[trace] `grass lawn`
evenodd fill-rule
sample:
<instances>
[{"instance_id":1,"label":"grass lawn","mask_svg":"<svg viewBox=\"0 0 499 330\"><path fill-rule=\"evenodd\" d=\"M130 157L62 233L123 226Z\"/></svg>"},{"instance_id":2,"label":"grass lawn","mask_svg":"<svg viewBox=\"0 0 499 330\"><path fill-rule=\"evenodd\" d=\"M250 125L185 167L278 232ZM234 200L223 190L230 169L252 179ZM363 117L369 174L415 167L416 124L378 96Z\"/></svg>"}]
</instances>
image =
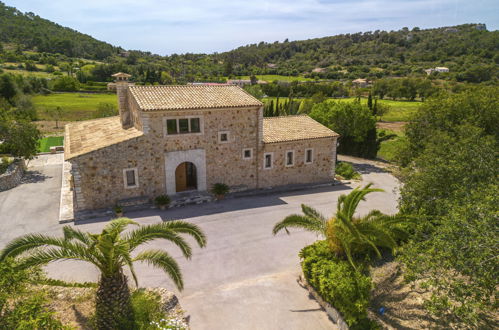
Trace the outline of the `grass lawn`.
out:
<instances>
[{"instance_id":1,"label":"grass lawn","mask_svg":"<svg viewBox=\"0 0 499 330\"><path fill-rule=\"evenodd\" d=\"M410 117L417 111L422 102L416 101L404 101L382 100L378 100L379 103L389 106L390 110L384 115L381 118L382 121L390 122L409 121ZM332 99L339 102L351 102L357 98L351 97L349 98L344 98ZM268 97L263 100L264 102L267 101L274 100L274 104L276 102L275 97ZM361 98L361 104L367 104L367 98ZM283 97L279 98L279 102L285 102L288 98ZM295 100L301 100L296 98L295 98Z\"/></svg>"},{"instance_id":2,"label":"grass lawn","mask_svg":"<svg viewBox=\"0 0 499 330\"><path fill-rule=\"evenodd\" d=\"M50 147L55 146L59 146L63 145L64 137L62 136L52 136L48 137L45 137L40 140L39 152L48 152L50 151Z\"/></svg>"},{"instance_id":3,"label":"grass lawn","mask_svg":"<svg viewBox=\"0 0 499 330\"><path fill-rule=\"evenodd\" d=\"M46 109L52 108L61 107L63 111L63 116L59 119L62 121L72 121L92 119L93 117L93 113L97 110L100 103L111 103L117 107L117 98L116 94L98 93L55 93L44 96L45 95L38 95L33 97L33 101L39 120L47 120L51 119L45 112Z\"/></svg>"},{"instance_id":4,"label":"grass lawn","mask_svg":"<svg viewBox=\"0 0 499 330\"><path fill-rule=\"evenodd\" d=\"M403 132L398 132L387 130L383 130L388 134L395 134L398 136L394 138L381 143L380 148L378 152L377 157L385 160L391 162L395 161L395 156L398 150L403 146L404 142L405 136Z\"/></svg>"},{"instance_id":5,"label":"grass lawn","mask_svg":"<svg viewBox=\"0 0 499 330\"><path fill-rule=\"evenodd\" d=\"M45 72L41 71L32 71L20 70L4 69L5 68L1 69L6 73L16 74L26 76L34 76L40 78L55 78L56 76L50 73Z\"/></svg>"}]
</instances>

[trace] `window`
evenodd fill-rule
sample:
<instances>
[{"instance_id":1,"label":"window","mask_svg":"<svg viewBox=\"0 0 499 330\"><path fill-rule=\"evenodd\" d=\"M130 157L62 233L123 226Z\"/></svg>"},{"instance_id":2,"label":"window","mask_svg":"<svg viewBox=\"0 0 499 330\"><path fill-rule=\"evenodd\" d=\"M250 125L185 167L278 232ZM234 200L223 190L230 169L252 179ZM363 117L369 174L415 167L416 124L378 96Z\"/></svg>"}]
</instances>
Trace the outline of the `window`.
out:
<instances>
[{"instance_id":1,"label":"window","mask_svg":"<svg viewBox=\"0 0 499 330\"><path fill-rule=\"evenodd\" d=\"M129 188L137 188L138 186L138 175L137 168L133 168L131 169L125 169L123 170L124 182L124 187L128 189Z\"/></svg>"},{"instance_id":2,"label":"window","mask_svg":"<svg viewBox=\"0 0 499 330\"><path fill-rule=\"evenodd\" d=\"M185 134L194 133L201 133L201 122L202 124L201 118L197 117L189 117L185 118L174 118L166 119L166 128L165 135Z\"/></svg>"},{"instance_id":3,"label":"window","mask_svg":"<svg viewBox=\"0 0 499 330\"><path fill-rule=\"evenodd\" d=\"M176 134L178 133L177 128L177 120L175 119L168 119L167 122L167 134Z\"/></svg>"},{"instance_id":4,"label":"window","mask_svg":"<svg viewBox=\"0 0 499 330\"><path fill-rule=\"evenodd\" d=\"M189 120L187 119L179 119L178 121L179 133L189 133Z\"/></svg>"},{"instance_id":5,"label":"window","mask_svg":"<svg viewBox=\"0 0 499 330\"><path fill-rule=\"evenodd\" d=\"M218 133L218 139L219 143L228 143L229 141L229 132L227 131L222 131Z\"/></svg>"},{"instance_id":6,"label":"window","mask_svg":"<svg viewBox=\"0 0 499 330\"><path fill-rule=\"evenodd\" d=\"M271 153L265 153L264 156L264 169L271 169L273 165L273 154Z\"/></svg>"},{"instance_id":7,"label":"window","mask_svg":"<svg viewBox=\"0 0 499 330\"><path fill-rule=\"evenodd\" d=\"M199 133L200 131L200 119L198 118L190 118L190 132L193 133Z\"/></svg>"},{"instance_id":8,"label":"window","mask_svg":"<svg viewBox=\"0 0 499 330\"><path fill-rule=\"evenodd\" d=\"M313 161L313 149L306 149L305 152L305 164L311 164Z\"/></svg>"},{"instance_id":9,"label":"window","mask_svg":"<svg viewBox=\"0 0 499 330\"><path fill-rule=\"evenodd\" d=\"M246 148L248 149L243 149L243 159L247 160L252 158L252 149L250 148Z\"/></svg>"},{"instance_id":10,"label":"window","mask_svg":"<svg viewBox=\"0 0 499 330\"><path fill-rule=\"evenodd\" d=\"M294 151L287 151L286 154L286 167L290 167L294 166Z\"/></svg>"}]
</instances>

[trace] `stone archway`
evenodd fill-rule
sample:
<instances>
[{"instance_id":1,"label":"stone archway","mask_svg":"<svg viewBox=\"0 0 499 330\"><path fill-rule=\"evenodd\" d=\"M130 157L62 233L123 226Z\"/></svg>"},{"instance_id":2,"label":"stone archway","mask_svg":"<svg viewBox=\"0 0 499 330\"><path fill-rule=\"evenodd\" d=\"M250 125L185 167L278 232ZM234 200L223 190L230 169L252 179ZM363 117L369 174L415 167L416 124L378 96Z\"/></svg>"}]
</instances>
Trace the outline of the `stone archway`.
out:
<instances>
[{"instance_id":1,"label":"stone archway","mask_svg":"<svg viewBox=\"0 0 499 330\"><path fill-rule=\"evenodd\" d=\"M179 174L184 173L187 180L187 170L191 171L195 168L196 184L197 191L206 191L206 170L205 149L193 149L195 150L177 151L169 152L165 153L165 164L166 186L166 193L169 195L174 195L178 192L177 187L177 178L176 173L180 165L179 173ZM193 165L181 165L184 163L189 163ZM191 188L192 186L192 173L191 175ZM182 191L187 190L180 187ZM185 166L185 170L184 172L183 166Z\"/></svg>"},{"instance_id":2,"label":"stone archway","mask_svg":"<svg viewBox=\"0 0 499 330\"><path fill-rule=\"evenodd\" d=\"M193 163L189 162L183 162L177 166L175 172L175 176L176 192L188 191L193 190L197 190L197 171L196 167Z\"/></svg>"}]
</instances>

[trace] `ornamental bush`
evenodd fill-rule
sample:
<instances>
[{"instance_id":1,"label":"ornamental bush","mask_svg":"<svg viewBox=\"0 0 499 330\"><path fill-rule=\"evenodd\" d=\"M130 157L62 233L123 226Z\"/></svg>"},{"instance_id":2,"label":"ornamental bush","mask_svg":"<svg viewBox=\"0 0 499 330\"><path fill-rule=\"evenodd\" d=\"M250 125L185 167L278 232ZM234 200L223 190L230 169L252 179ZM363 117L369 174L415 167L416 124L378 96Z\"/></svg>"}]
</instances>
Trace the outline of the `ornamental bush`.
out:
<instances>
[{"instance_id":1,"label":"ornamental bush","mask_svg":"<svg viewBox=\"0 0 499 330\"><path fill-rule=\"evenodd\" d=\"M367 267L359 267L359 271L355 271L351 264L346 260L341 260L332 253L326 241L318 241L301 250L300 255L302 259L302 267L304 275L307 281L319 294L324 300L336 308L341 314L346 323L353 329L368 329L375 328L375 324L367 318L367 314L370 292L372 285L371 279L367 274Z\"/></svg>"},{"instance_id":2,"label":"ornamental bush","mask_svg":"<svg viewBox=\"0 0 499 330\"><path fill-rule=\"evenodd\" d=\"M352 164L344 162L338 162L337 166L336 167L336 174L348 180L353 179L360 179L361 175L357 172L355 170L352 165Z\"/></svg>"}]
</instances>

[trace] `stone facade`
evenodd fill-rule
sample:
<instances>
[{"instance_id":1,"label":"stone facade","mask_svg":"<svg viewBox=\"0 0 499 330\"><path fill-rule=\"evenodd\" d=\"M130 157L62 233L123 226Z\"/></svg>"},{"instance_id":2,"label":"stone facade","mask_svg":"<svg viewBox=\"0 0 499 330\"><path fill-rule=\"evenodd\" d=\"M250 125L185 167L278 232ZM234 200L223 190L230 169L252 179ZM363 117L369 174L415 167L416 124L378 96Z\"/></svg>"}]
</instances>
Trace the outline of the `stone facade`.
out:
<instances>
[{"instance_id":1,"label":"stone facade","mask_svg":"<svg viewBox=\"0 0 499 330\"><path fill-rule=\"evenodd\" d=\"M333 179L337 136L332 130L330 136L277 143L265 143L263 128L263 108L261 103L255 99L252 105L244 106L194 109L158 111L144 111L126 86L126 81L117 81L117 88L120 110L120 116L115 119L121 121L123 129L134 129L143 133L115 143L106 143L102 146L96 145L92 152L86 145L84 154L77 152L86 138L70 136L70 130L66 127L67 141L78 141L78 144L66 146L66 158L72 165L74 200L75 211L105 208L112 206L125 199L143 197L153 198L161 194L175 195L177 191L178 170L179 164L186 162L193 164L197 191L206 191L216 183L225 183L234 191L271 187L299 183L325 182ZM199 131L186 134L167 134L167 119L199 118ZM132 187L127 186L126 175L127 169L135 173L137 180ZM294 150L294 166L285 166L286 151ZM265 153L273 153L272 169L264 169ZM309 164L304 164L306 149L313 149L313 161ZM109 141L114 139L113 132L105 132L108 136ZM221 134L225 134L226 141L221 138ZM85 127L91 135L92 129ZM214 97L207 95L207 99Z\"/></svg>"},{"instance_id":2,"label":"stone facade","mask_svg":"<svg viewBox=\"0 0 499 330\"><path fill-rule=\"evenodd\" d=\"M0 191L3 191L11 189L15 187L21 183L22 178L24 174L25 164L23 160L17 160L7 168L6 173L0 174Z\"/></svg>"}]
</instances>

